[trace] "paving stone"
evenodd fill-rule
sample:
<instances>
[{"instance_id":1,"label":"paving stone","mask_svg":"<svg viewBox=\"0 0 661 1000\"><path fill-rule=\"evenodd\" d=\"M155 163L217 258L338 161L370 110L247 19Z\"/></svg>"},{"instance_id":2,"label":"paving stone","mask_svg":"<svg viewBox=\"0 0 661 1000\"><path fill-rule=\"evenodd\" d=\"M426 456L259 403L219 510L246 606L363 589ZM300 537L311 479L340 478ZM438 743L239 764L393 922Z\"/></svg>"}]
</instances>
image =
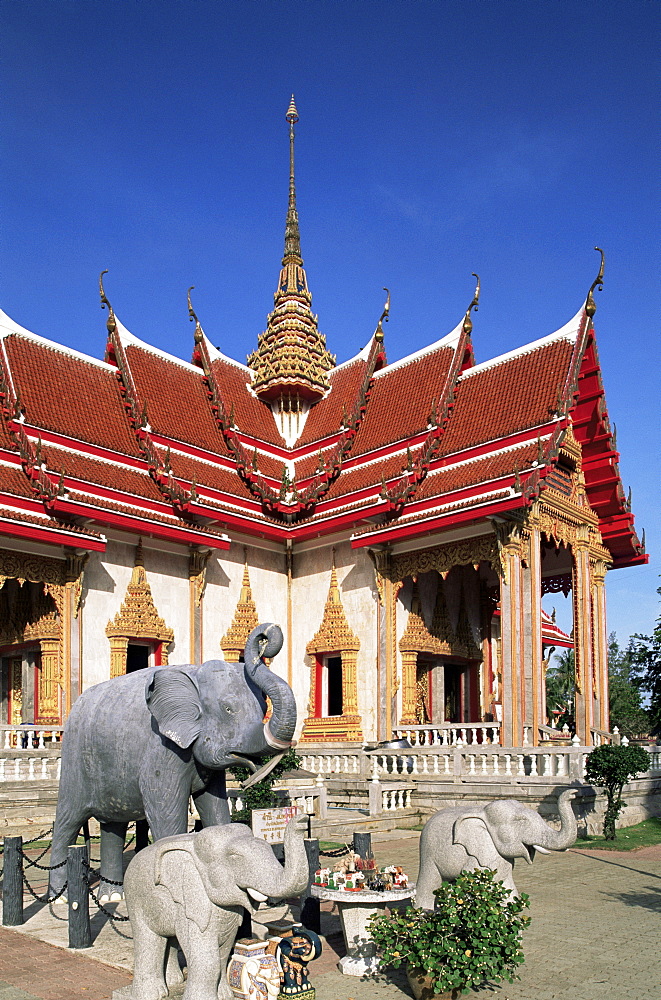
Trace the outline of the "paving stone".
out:
<instances>
[{"instance_id":1,"label":"paving stone","mask_svg":"<svg viewBox=\"0 0 661 1000\"><path fill-rule=\"evenodd\" d=\"M486 992L466 994L466 1000L658 1000L661 977L661 956L657 952L661 910L661 845L633 853L572 851L537 857L532 866L517 865L514 876L520 891L530 894L532 923L524 936L525 963L520 970L521 980ZM94 947L83 955L67 950L66 909L33 904L31 920L19 931L0 928L0 1000L109 1000L113 991L130 982L132 948L129 924L113 925L93 910ZM310 969L319 1000L411 1000L404 973L400 970L390 979L361 979L340 975L335 965L344 952L337 914L329 904L322 912L322 931L327 940L323 956ZM418 838L409 836L374 843L378 863L399 862L414 878L417 873ZM117 904L116 912L125 913L124 904ZM45 937L59 948L43 943Z\"/></svg>"}]
</instances>

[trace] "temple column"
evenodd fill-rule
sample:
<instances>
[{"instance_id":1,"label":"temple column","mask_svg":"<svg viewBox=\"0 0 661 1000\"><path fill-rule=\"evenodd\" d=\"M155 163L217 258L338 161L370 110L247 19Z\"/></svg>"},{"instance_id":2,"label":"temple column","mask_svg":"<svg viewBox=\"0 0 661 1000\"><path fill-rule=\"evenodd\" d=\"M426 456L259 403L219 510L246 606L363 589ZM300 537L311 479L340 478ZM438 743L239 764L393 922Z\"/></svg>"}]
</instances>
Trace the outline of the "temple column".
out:
<instances>
[{"instance_id":1,"label":"temple column","mask_svg":"<svg viewBox=\"0 0 661 1000\"><path fill-rule=\"evenodd\" d=\"M522 711L524 707L522 703L524 651L524 590L520 535L517 526L496 524L499 542L501 565L500 599L501 615L502 724L501 729L501 744L505 746L521 746L523 741Z\"/></svg>"},{"instance_id":2,"label":"temple column","mask_svg":"<svg viewBox=\"0 0 661 1000\"><path fill-rule=\"evenodd\" d=\"M65 715L67 718L73 704L82 691L82 635L80 609L82 594L84 568L90 553L68 554L65 561L65 576L62 631L63 641L63 673L65 692Z\"/></svg>"},{"instance_id":3,"label":"temple column","mask_svg":"<svg viewBox=\"0 0 661 1000\"><path fill-rule=\"evenodd\" d=\"M394 619L392 603L393 585L390 578L391 564L391 551L389 547L380 549L369 550L375 565L375 577L378 597L377 620L377 740L381 741L390 738L392 731L392 658L394 654Z\"/></svg>"},{"instance_id":4,"label":"temple column","mask_svg":"<svg viewBox=\"0 0 661 1000\"><path fill-rule=\"evenodd\" d=\"M417 724L416 710L417 696L417 651L401 650L402 678L402 707L400 724L404 726Z\"/></svg>"},{"instance_id":5,"label":"temple column","mask_svg":"<svg viewBox=\"0 0 661 1000\"><path fill-rule=\"evenodd\" d=\"M522 725L531 727L530 741L535 747L539 742L539 725L544 719L544 676L542 663L541 606L541 544L540 533L537 528L530 528L528 542L529 550L527 554L526 563L522 568L523 600L523 635L524 641L523 664L523 676Z\"/></svg>"},{"instance_id":6,"label":"temple column","mask_svg":"<svg viewBox=\"0 0 661 1000\"><path fill-rule=\"evenodd\" d=\"M595 683L596 710L599 728L605 731L609 731L608 664L608 639L606 615L605 586L605 580L608 564L599 558L592 565L592 609L593 631L593 663Z\"/></svg>"},{"instance_id":7,"label":"temple column","mask_svg":"<svg viewBox=\"0 0 661 1000\"><path fill-rule=\"evenodd\" d=\"M203 657L203 599L206 582L206 569L211 550L201 550L195 546L191 546L189 550L189 630L190 662L194 664L201 664Z\"/></svg>"},{"instance_id":8,"label":"temple column","mask_svg":"<svg viewBox=\"0 0 661 1000\"><path fill-rule=\"evenodd\" d=\"M592 593L589 551L589 535L587 526L579 526L572 548L573 562L574 628L576 690L576 731L583 745L591 745L591 729L593 725L593 690Z\"/></svg>"}]
</instances>

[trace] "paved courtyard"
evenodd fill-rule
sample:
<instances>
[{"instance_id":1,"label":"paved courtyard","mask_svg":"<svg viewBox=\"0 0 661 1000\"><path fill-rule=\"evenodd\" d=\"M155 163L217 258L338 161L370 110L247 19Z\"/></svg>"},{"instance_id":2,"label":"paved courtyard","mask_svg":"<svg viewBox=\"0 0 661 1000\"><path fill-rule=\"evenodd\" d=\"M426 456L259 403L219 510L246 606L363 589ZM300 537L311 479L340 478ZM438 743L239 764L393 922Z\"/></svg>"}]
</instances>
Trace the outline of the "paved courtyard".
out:
<instances>
[{"instance_id":1,"label":"paved courtyard","mask_svg":"<svg viewBox=\"0 0 661 1000\"><path fill-rule=\"evenodd\" d=\"M495 1000L657 1000L661 981L661 952L658 947L661 930L661 845L631 853L570 851L564 854L537 857L533 866L518 863L515 875L518 887L530 895L532 922L524 937L525 963L521 970L521 980L487 993L470 993L469 998L493 996ZM0 1000L107 1000L115 989L129 982L132 954L129 924L111 924L95 908L92 923L95 945L83 954L67 951L66 908L26 902L27 923L19 930L0 929ZM318 1000L396 1000L411 997L403 977L367 981L341 975L334 966L344 950L337 915L328 907L322 915L322 931L326 939L325 952L311 969ZM402 863L413 876L417 873L417 836L403 834L401 838L374 843L377 861ZM116 911L124 913L124 903L119 903Z\"/></svg>"}]
</instances>

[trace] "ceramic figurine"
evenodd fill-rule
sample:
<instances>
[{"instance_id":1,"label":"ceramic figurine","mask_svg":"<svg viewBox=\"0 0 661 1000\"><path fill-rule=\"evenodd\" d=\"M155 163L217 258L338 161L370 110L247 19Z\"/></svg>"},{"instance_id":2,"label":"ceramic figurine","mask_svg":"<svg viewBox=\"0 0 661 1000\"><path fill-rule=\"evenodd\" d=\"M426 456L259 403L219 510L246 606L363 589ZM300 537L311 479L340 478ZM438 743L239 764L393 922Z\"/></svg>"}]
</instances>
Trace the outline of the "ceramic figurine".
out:
<instances>
[{"instance_id":1,"label":"ceramic figurine","mask_svg":"<svg viewBox=\"0 0 661 1000\"><path fill-rule=\"evenodd\" d=\"M277 1000L315 1000L315 989L310 984L308 978L308 963L320 956L322 947L319 937L313 932L302 927L296 927L292 936L282 939L278 947L282 986Z\"/></svg>"}]
</instances>

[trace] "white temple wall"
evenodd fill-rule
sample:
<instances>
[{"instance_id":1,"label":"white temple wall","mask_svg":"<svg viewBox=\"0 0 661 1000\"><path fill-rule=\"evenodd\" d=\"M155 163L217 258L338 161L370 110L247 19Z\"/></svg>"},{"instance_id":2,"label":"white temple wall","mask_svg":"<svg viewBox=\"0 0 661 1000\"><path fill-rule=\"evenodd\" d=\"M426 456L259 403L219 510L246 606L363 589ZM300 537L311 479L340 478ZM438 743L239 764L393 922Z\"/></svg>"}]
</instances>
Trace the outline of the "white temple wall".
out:
<instances>
[{"instance_id":1,"label":"white temple wall","mask_svg":"<svg viewBox=\"0 0 661 1000\"><path fill-rule=\"evenodd\" d=\"M365 738L371 738L376 732L377 695L376 688L376 637L377 607L373 565L366 552L351 549L350 542L335 545L335 565L342 604L349 627L360 639L360 648L357 658L357 682L358 704ZM297 702L299 718L298 735L307 716L311 682L312 658L306 654L306 647L321 625L330 584L332 559L331 545L295 551L292 590L293 645L293 687Z\"/></svg>"},{"instance_id":2,"label":"white temple wall","mask_svg":"<svg viewBox=\"0 0 661 1000\"><path fill-rule=\"evenodd\" d=\"M108 541L105 553L91 552L84 571L83 604L80 612L82 636L82 690L110 678L110 643L104 631L108 623L120 609L131 575L135 559L135 545Z\"/></svg>"}]
</instances>

